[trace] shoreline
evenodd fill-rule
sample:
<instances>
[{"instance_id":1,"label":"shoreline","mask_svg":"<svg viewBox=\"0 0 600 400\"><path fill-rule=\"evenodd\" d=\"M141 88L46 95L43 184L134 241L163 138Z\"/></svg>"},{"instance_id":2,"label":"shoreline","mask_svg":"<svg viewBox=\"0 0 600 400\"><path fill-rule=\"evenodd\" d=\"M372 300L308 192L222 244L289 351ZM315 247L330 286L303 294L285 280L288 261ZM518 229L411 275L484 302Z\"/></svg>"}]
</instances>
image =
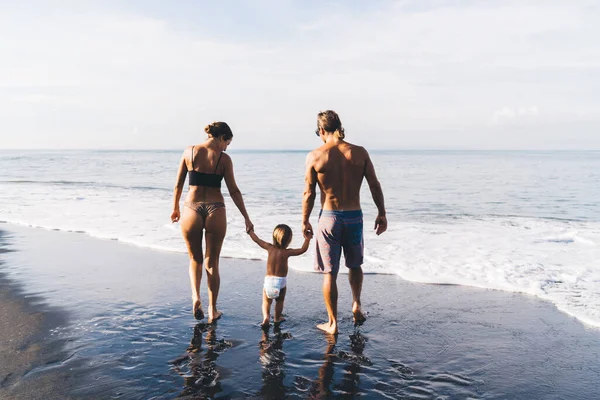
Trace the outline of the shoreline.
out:
<instances>
[{"instance_id":1,"label":"shoreline","mask_svg":"<svg viewBox=\"0 0 600 400\"><path fill-rule=\"evenodd\" d=\"M225 316L212 327L192 320L187 271L187 255L143 249L132 245L80 235L7 225L0 228L9 234L11 253L0 253L0 271L21 288L13 298L37 298L36 302L50 305L39 310L63 310L68 318L58 321L62 328L49 335L50 343L66 343L58 347L50 369L40 362L26 378L19 379L22 388L38 381L61 391L61 397L163 398L205 396L276 398L282 396L303 398L320 395L381 397L452 398L592 398L600 396L594 380L600 372L600 356L589 350L600 347L600 332L560 312L553 304L530 295L452 285L410 283L394 275L370 274L364 278L363 307L369 313L367 321L359 330L352 327L350 291L344 275L338 279L339 295L340 333L334 343L314 327L326 318L319 274L290 271L284 313L288 318L279 333L272 330L265 336L259 327L264 262L224 258L221 262L222 283L219 305ZM35 313L30 309L16 309L15 316L24 320ZM206 286L203 278L202 297L206 304ZM18 363L6 365L18 372Z\"/></svg>"},{"instance_id":2,"label":"shoreline","mask_svg":"<svg viewBox=\"0 0 600 400\"><path fill-rule=\"evenodd\" d=\"M512 293L531 297L541 301L548 302L559 311L569 317L575 318L581 323L590 328L600 330L600 322L592 320L585 315L580 315L564 306L548 295L537 294L523 289L515 288L505 288L489 287L474 283L432 282L416 279L407 279L399 273L384 271L380 272L368 271L364 271L364 276L371 275L394 276L399 278L406 282L425 285L455 286L485 290L491 290L506 293ZM146 245L127 240L106 237L96 236L87 231L75 230L64 230L56 228L49 228L44 226L4 221L0 221L0 229L4 226L9 227L42 230L46 232L57 232L63 234L68 234L83 235L94 240L113 242L139 249L169 254L183 255L187 255L185 250L175 250L171 248L164 248L151 245ZM267 258L244 257L220 256L222 260L245 262L265 262ZM319 274L319 272L311 269L296 268L291 265L289 269L301 273ZM340 268L340 275L347 275L346 269Z\"/></svg>"}]
</instances>

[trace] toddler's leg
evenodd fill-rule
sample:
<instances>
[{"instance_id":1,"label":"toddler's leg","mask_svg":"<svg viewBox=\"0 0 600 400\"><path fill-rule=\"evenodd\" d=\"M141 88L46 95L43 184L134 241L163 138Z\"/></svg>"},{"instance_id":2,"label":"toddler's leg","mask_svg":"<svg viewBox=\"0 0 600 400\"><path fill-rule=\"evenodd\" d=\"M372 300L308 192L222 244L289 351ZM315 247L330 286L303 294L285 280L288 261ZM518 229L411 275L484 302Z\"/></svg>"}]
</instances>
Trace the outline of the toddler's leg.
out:
<instances>
[{"instance_id":1,"label":"toddler's leg","mask_svg":"<svg viewBox=\"0 0 600 400\"><path fill-rule=\"evenodd\" d=\"M281 322L285 320L286 319L282 317L283 305L284 307L284 302L286 291L287 288L283 288L280 292L275 304L275 309L274 322L277 323Z\"/></svg>"},{"instance_id":2,"label":"toddler's leg","mask_svg":"<svg viewBox=\"0 0 600 400\"><path fill-rule=\"evenodd\" d=\"M266 328L269 324L270 320L270 309L272 301L272 299L269 299L266 294L265 290L263 288L263 301L262 305L263 319L262 326Z\"/></svg>"}]
</instances>

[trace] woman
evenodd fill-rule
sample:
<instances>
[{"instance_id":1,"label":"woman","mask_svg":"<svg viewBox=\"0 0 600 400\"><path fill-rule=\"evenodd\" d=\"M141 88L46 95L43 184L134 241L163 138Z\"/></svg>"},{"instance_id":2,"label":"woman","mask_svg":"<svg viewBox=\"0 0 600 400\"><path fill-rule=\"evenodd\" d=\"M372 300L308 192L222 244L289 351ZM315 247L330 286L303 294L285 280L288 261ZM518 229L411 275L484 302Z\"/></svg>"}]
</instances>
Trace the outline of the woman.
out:
<instances>
[{"instance_id":1,"label":"woman","mask_svg":"<svg viewBox=\"0 0 600 400\"><path fill-rule=\"evenodd\" d=\"M184 203L184 210L181 219L181 228L190 258L189 273L192 291L193 311L194 317L199 320L204 318L200 296L200 288L203 260L207 275L207 282L209 299L208 314L208 324L216 320L223 314L217 308L217 299L220 285L219 266L219 258L227 226L224 199L220 189L222 179L224 178L231 198L245 219L247 233L254 229L246 210L241 193L235 181L231 158L225 152L233 137L231 129L225 122L213 122L204 128L209 137L204 143L189 147L184 150L179 166L174 194L173 211L171 217L172 223L180 220L179 202L183 189L186 176L189 171L189 190ZM206 251L204 255L202 244L204 234L206 242Z\"/></svg>"}]
</instances>

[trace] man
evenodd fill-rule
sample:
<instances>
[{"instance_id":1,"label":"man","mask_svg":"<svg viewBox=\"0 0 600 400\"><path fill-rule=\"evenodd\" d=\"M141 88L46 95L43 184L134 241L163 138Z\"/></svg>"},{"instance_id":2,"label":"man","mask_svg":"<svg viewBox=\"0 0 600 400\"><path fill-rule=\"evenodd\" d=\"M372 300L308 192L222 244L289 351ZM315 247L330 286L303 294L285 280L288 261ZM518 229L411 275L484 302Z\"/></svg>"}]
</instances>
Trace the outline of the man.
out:
<instances>
[{"instance_id":1,"label":"man","mask_svg":"<svg viewBox=\"0 0 600 400\"><path fill-rule=\"evenodd\" d=\"M387 223L382 190L368 153L364 148L344 141L344 131L339 116L332 110L318 113L316 134L320 137L324 144L309 154L306 163L305 191L303 197L303 232L306 238L313 230L309 220L313 207L316 194L316 186L318 182L321 193L321 208L316 235L316 268L324 273L323 292L329 319L327 323L316 325L320 329L331 334L337 334L337 276L339 269L341 254L343 249L346 266L349 270L349 280L353 297L352 310L355 324L361 324L366 318L362 311L360 298L363 278L363 225L360 201L360 189L364 177L367 181L373 198L378 210L378 215L375 221L376 235L382 234L387 228Z\"/></svg>"}]
</instances>

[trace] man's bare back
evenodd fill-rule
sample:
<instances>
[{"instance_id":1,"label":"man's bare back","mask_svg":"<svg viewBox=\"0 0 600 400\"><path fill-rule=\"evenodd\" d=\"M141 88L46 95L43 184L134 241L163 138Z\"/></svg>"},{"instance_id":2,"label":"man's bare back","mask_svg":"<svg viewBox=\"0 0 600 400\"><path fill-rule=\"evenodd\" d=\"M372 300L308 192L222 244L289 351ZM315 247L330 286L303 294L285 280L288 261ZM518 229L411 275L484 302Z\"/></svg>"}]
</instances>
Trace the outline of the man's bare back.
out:
<instances>
[{"instance_id":1,"label":"man's bare back","mask_svg":"<svg viewBox=\"0 0 600 400\"><path fill-rule=\"evenodd\" d=\"M321 193L321 208L316 236L316 256L315 268L324 273L323 290L329 321L316 326L321 330L333 334L337 333L337 288L336 281L339 270L342 251L348 271L353 297L352 311L356 324L361 324L366 318L361 309L361 295L363 275L362 268L364 247L363 236L363 217L360 201L360 191L363 179L366 178L378 212L375 222L377 236L387 230L387 222L383 194L372 163L368 153L364 148L345 141L345 133L338 115L334 111L328 110L318 114L316 133L324 144L307 155L305 182L305 189L303 197L303 232L306 237L312 235L313 229L309 221L314 204L317 183Z\"/></svg>"},{"instance_id":2,"label":"man's bare back","mask_svg":"<svg viewBox=\"0 0 600 400\"><path fill-rule=\"evenodd\" d=\"M303 204L303 221L307 221L313 206L309 199L315 195L315 187L318 183L321 193L321 209L326 210L336 210L343 211L360 210L360 191L364 177L367 181L374 201L378 209L378 214L375 224L376 233L381 235L387 228L383 196L380 184L376 176L374 167L367 151L362 147L339 139L329 141L309 154L307 158L306 185ZM307 235L307 229L312 231L312 227L305 225L303 227L304 234Z\"/></svg>"},{"instance_id":3,"label":"man's bare back","mask_svg":"<svg viewBox=\"0 0 600 400\"><path fill-rule=\"evenodd\" d=\"M328 210L360 210L360 190L369 159L368 154L364 148L347 142L327 143L309 154L321 192L321 200L322 208Z\"/></svg>"}]
</instances>

